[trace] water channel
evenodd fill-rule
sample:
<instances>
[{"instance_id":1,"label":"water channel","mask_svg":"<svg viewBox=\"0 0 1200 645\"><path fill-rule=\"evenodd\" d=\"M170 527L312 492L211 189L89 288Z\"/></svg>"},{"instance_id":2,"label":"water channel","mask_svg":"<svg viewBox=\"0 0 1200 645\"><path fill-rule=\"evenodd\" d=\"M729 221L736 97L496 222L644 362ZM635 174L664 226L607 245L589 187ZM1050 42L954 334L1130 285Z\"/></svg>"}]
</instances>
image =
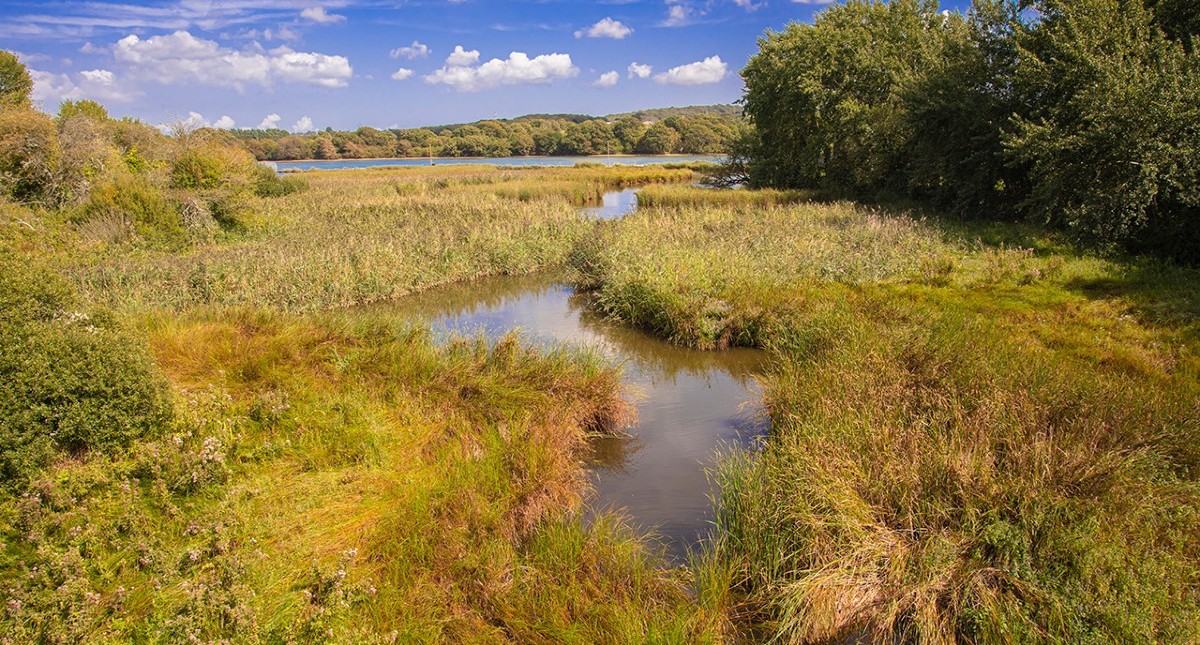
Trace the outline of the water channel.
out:
<instances>
[{"instance_id":1,"label":"water channel","mask_svg":"<svg viewBox=\"0 0 1200 645\"><path fill-rule=\"evenodd\" d=\"M765 355L757 350L739 349L711 353L675 346L594 313L587 305L586 295L578 294L554 271L525 276L492 278L440 288L383 305L399 316L429 320L436 334L472 334L482 332L494 339L516 328L532 342L583 344L594 348L623 366L625 378L638 407L638 420L627 436L593 440L589 468L596 491L590 507L623 509L637 526L655 531L670 555L679 560L711 526L711 502L706 470L721 449L751 444L763 436L766 427L755 377L765 368ZM607 194L603 204L585 212L586 217L617 218L637 206L634 190Z\"/></svg>"}]
</instances>

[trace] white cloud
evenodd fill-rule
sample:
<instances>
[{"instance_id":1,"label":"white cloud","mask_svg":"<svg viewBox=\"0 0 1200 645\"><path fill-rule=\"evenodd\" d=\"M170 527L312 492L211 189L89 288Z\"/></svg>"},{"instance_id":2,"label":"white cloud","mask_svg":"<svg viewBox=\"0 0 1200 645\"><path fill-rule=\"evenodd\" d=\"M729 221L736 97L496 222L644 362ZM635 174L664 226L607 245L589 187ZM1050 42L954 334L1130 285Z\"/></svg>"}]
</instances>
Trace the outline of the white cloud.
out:
<instances>
[{"instance_id":1,"label":"white cloud","mask_svg":"<svg viewBox=\"0 0 1200 645\"><path fill-rule=\"evenodd\" d=\"M750 12L756 11L758 9L766 5L766 0L757 3L752 0L733 0L737 6L741 7ZM826 0L829 1L833 0Z\"/></svg>"},{"instance_id":2,"label":"white cloud","mask_svg":"<svg viewBox=\"0 0 1200 645\"><path fill-rule=\"evenodd\" d=\"M267 28L261 29L247 29L232 34L233 38L249 40L280 41L295 41L300 40L301 34L287 25L281 25L276 29ZM222 34L222 38L230 38L229 34Z\"/></svg>"},{"instance_id":3,"label":"white cloud","mask_svg":"<svg viewBox=\"0 0 1200 645\"><path fill-rule=\"evenodd\" d=\"M655 81L662 84L679 85L700 85L717 83L727 75L727 65L719 57L714 55L701 61L675 67L654 76Z\"/></svg>"},{"instance_id":4,"label":"white cloud","mask_svg":"<svg viewBox=\"0 0 1200 645\"><path fill-rule=\"evenodd\" d=\"M208 127L210 124L202 115L194 111L189 111L188 116L180 121L189 130L205 127Z\"/></svg>"},{"instance_id":5,"label":"white cloud","mask_svg":"<svg viewBox=\"0 0 1200 645\"><path fill-rule=\"evenodd\" d=\"M308 116L303 116L295 122L290 130L294 133L310 132L314 130L312 119Z\"/></svg>"},{"instance_id":6,"label":"white cloud","mask_svg":"<svg viewBox=\"0 0 1200 645\"><path fill-rule=\"evenodd\" d=\"M574 34L575 38L581 38L585 36L591 38L603 38L622 39L630 35L634 30L624 24L609 17L605 17L588 28L575 31Z\"/></svg>"},{"instance_id":7,"label":"white cloud","mask_svg":"<svg viewBox=\"0 0 1200 645\"><path fill-rule=\"evenodd\" d=\"M477 50L465 51L461 45L456 45L454 51L446 58L446 66L466 66L478 62L481 53Z\"/></svg>"},{"instance_id":8,"label":"white cloud","mask_svg":"<svg viewBox=\"0 0 1200 645\"><path fill-rule=\"evenodd\" d=\"M67 74L56 74L29 68L29 74L35 85L31 94L33 99L49 109L54 107L63 100L93 99L102 102L126 102L138 97L140 93L123 86L111 71L100 69L78 72L74 78Z\"/></svg>"},{"instance_id":9,"label":"white cloud","mask_svg":"<svg viewBox=\"0 0 1200 645\"><path fill-rule=\"evenodd\" d=\"M408 79L414 75L414 71L410 69L406 68L400 68L390 75L392 80L401 81Z\"/></svg>"},{"instance_id":10,"label":"white cloud","mask_svg":"<svg viewBox=\"0 0 1200 645\"><path fill-rule=\"evenodd\" d=\"M115 79L112 71L101 69L89 70L81 71L80 74L85 80L96 83L106 85L112 85Z\"/></svg>"},{"instance_id":11,"label":"white cloud","mask_svg":"<svg viewBox=\"0 0 1200 645\"><path fill-rule=\"evenodd\" d=\"M666 19L662 24L670 27L681 26L687 23L690 17L691 9L685 5L679 4L670 4L668 8L668 14Z\"/></svg>"},{"instance_id":12,"label":"white cloud","mask_svg":"<svg viewBox=\"0 0 1200 645\"><path fill-rule=\"evenodd\" d=\"M212 124L214 128L221 129L231 129L235 127L235 122L233 118L225 114Z\"/></svg>"},{"instance_id":13,"label":"white cloud","mask_svg":"<svg viewBox=\"0 0 1200 645\"><path fill-rule=\"evenodd\" d=\"M411 60L427 57L431 51L428 46L414 39L411 45L390 50L390 55L392 59L405 58Z\"/></svg>"},{"instance_id":14,"label":"white cloud","mask_svg":"<svg viewBox=\"0 0 1200 645\"><path fill-rule=\"evenodd\" d=\"M266 116L259 125L257 129L273 129L277 128L281 120L280 115L272 113Z\"/></svg>"},{"instance_id":15,"label":"white cloud","mask_svg":"<svg viewBox=\"0 0 1200 645\"><path fill-rule=\"evenodd\" d=\"M619 80L619 74L615 71L610 71L600 75L592 84L594 87L601 88L606 88L615 86Z\"/></svg>"},{"instance_id":16,"label":"white cloud","mask_svg":"<svg viewBox=\"0 0 1200 645\"><path fill-rule=\"evenodd\" d=\"M628 78L645 78L649 77L652 71L652 67L647 64L640 64L636 62L632 62L627 69Z\"/></svg>"},{"instance_id":17,"label":"white cloud","mask_svg":"<svg viewBox=\"0 0 1200 645\"><path fill-rule=\"evenodd\" d=\"M511 52L507 59L492 59L478 66L456 65L448 61L447 65L424 77L425 83L446 85L461 91L474 91L494 88L503 85L528 84L545 84L555 80L575 77L579 71L573 64L569 55L555 53L536 56L532 59L522 52Z\"/></svg>"},{"instance_id":18,"label":"white cloud","mask_svg":"<svg viewBox=\"0 0 1200 645\"><path fill-rule=\"evenodd\" d=\"M4 22L0 26L0 39L17 35L48 38L95 38L100 32L163 31L198 29L209 31L263 24L293 17L298 9L309 6L311 15L332 17L326 10L356 4L355 0L166 0L150 3L77 1L44 3L32 13L19 14L11 11L6 13ZM30 7L39 7L38 3L23 3Z\"/></svg>"},{"instance_id":19,"label":"white cloud","mask_svg":"<svg viewBox=\"0 0 1200 645\"><path fill-rule=\"evenodd\" d=\"M346 16L327 13L324 7L318 6L314 6L304 9L301 13L301 17L320 24L332 24L342 22L346 20Z\"/></svg>"},{"instance_id":20,"label":"white cloud","mask_svg":"<svg viewBox=\"0 0 1200 645\"><path fill-rule=\"evenodd\" d=\"M192 82L217 86L229 86L242 90L247 85L269 86L274 82L310 84L328 87L345 87L353 73L348 59L343 56L298 52L284 46L264 52L261 48L240 51L218 45L215 41L196 38L186 31L177 31L171 34L142 39L133 34L118 41L113 49L115 59L139 76L164 84Z\"/></svg>"}]
</instances>

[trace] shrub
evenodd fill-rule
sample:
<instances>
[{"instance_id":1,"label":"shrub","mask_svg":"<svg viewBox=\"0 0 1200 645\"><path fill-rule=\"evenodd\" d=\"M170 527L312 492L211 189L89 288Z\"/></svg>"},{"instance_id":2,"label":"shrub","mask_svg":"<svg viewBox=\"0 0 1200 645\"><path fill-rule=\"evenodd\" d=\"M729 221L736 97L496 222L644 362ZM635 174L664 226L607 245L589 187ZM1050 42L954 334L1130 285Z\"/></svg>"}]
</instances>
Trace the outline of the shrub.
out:
<instances>
[{"instance_id":1,"label":"shrub","mask_svg":"<svg viewBox=\"0 0 1200 645\"><path fill-rule=\"evenodd\" d=\"M75 219L78 224L102 218L124 217L131 221L137 234L148 241L169 244L178 244L186 238L186 231L177 208L161 191L144 178L126 176L113 179L94 187Z\"/></svg>"},{"instance_id":2,"label":"shrub","mask_svg":"<svg viewBox=\"0 0 1200 645\"><path fill-rule=\"evenodd\" d=\"M307 189L308 185L303 178L292 176L282 177L269 167L259 165L255 172L254 185L255 193L261 197L277 197L292 194Z\"/></svg>"},{"instance_id":3,"label":"shrub","mask_svg":"<svg viewBox=\"0 0 1200 645\"><path fill-rule=\"evenodd\" d=\"M168 422L172 413L164 379L156 372L144 347L120 333L106 316L75 311L73 297L61 279L48 270L13 259L0 263L0 305L4 305L0 320L0 403L0 482L11 483L25 480L63 451L114 450L125 446L133 439L150 434Z\"/></svg>"},{"instance_id":4,"label":"shrub","mask_svg":"<svg viewBox=\"0 0 1200 645\"><path fill-rule=\"evenodd\" d=\"M172 186L189 189L209 189L217 187L221 182L225 173L218 159L193 152L182 155L173 163L171 174Z\"/></svg>"},{"instance_id":5,"label":"shrub","mask_svg":"<svg viewBox=\"0 0 1200 645\"><path fill-rule=\"evenodd\" d=\"M56 202L55 185L61 157L54 123L49 116L30 109L0 110L0 195L7 195L19 201L31 201Z\"/></svg>"}]
</instances>

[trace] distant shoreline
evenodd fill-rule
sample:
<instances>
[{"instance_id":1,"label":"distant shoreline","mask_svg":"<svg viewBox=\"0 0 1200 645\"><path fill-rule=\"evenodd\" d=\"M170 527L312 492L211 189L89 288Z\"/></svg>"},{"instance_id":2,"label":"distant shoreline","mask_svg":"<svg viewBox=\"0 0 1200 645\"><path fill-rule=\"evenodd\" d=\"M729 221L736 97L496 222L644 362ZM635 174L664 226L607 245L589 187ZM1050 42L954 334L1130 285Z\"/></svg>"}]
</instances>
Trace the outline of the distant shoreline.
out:
<instances>
[{"instance_id":1,"label":"distant shoreline","mask_svg":"<svg viewBox=\"0 0 1200 645\"><path fill-rule=\"evenodd\" d=\"M427 157L423 156L411 157L374 157L323 159L259 160L260 162L279 163L322 162L357 161L372 161L439 160L520 159L541 159L564 158L592 159L597 158L662 158L685 157L699 157L704 156L719 157L726 156L728 153L683 153L661 154L623 154L587 155L513 155L501 157L487 156L441 156Z\"/></svg>"}]
</instances>

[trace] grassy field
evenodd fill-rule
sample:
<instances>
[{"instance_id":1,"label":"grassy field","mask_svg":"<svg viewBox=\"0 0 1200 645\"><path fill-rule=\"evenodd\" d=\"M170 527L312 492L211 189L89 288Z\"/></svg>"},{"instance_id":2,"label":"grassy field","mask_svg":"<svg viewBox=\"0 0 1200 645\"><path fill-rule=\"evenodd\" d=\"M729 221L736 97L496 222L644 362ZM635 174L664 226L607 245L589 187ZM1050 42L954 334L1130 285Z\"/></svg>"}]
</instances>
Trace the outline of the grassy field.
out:
<instances>
[{"instance_id":1,"label":"grassy field","mask_svg":"<svg viewBox=\"0 0 1200 645\"><path fill-rule=\"evenodd\" d=\"M1200 496L1200 272L1145 260L1107 259L1081 252L1030 227L940 221L847 203L793 204L778 195L655 186L636 215L594 231L571 254L577 281L605 312L682 344L711 348L748 344L773 350L777 366L765 385L773 432L762 452L729 454L713 477L720 493L715 543L695 573L701 597L726 608L747 633L805 643L864 637L879 642L1193 642L1200 637L1200 534L1196 530Z\"/></svg>"},{"instance_id":2,"label":"grassy field","mask_svg":"<svg viewBox=\"0 0 1200 645\"><path fill-rule=\"evenodd\" d=\"M0 265L0 375L5 380L0 456L6 483L0 498L0 576L4 581L0 642L609 642L718 640L725 620L692 602L687 571L669 568L650 544L612 513L584 524L581 503L588 491L582 468L589 435L620 431L633 420L618 368L581 349L533 349L514 337L436 343L426 329L376 313L341 308L483 274L526 272L559 263L594 223L582 220L577 209L605 187L690 179L691 171L655 169L502 171L486 167L311 174L307 191L254 202L233 231L200 231L184 246L165 247L142 239L97 239L94 226L73 225L63 214L4 205Z\"/></svg>"},{"instance_id":3,"label":"grassy field","mask_svg":"<svg viewBox=\"0 0 1200 645\"><path fill-rule=\"evenodd\" d=\"M438 284L497 274L521 274L562 263L574 242L591 226L579 217L578 206L599 202L604 190L653 182L690 180L692 172L685 168L569 168L506 170L478 165L425 168L324 171L308 175L309 190L274 198L258 198L249 203L234 230L205 236L201 231L185 249L164 249L149 245L112 244L84 229L60 262L86 299L122 309L150 307L178 310L194 305L261 306L290 311L312 311L391 299Z\"/></svg>"},{"instance_id":4,"label":"grassy field","mask_svg":"<svg viewBox=\"0 0 1200 645\"><path fill-rule=\"evenodd\" d=\"M105 230L104 221L0 203L0 415L0 579L0 641L281 642L708 642L775 638L781 641L1194 642L1200 637L1200 533L1200 271L1084 252L1034 227L953 221L849 203L811 203L803 193L694 189L689 168L498 169L472 166L309 173L275 197L256 197L218 229L194 226L170 243ZM530 272L565 263L598 310L678 343L712 349L741 345L766 348L774 359L764 390L773 430L762 451L728 453L713 477L719 497L714 538L688 567L672 567L616 514L584 523L586 438L621 430L633 416L617 367L584 350L532 348L516 337L435 342L427 329L356 306L483 275ZM609 189L644 185L637 213L617 222L584 221L577 210Z\"/></svg>"}]
</instances>

